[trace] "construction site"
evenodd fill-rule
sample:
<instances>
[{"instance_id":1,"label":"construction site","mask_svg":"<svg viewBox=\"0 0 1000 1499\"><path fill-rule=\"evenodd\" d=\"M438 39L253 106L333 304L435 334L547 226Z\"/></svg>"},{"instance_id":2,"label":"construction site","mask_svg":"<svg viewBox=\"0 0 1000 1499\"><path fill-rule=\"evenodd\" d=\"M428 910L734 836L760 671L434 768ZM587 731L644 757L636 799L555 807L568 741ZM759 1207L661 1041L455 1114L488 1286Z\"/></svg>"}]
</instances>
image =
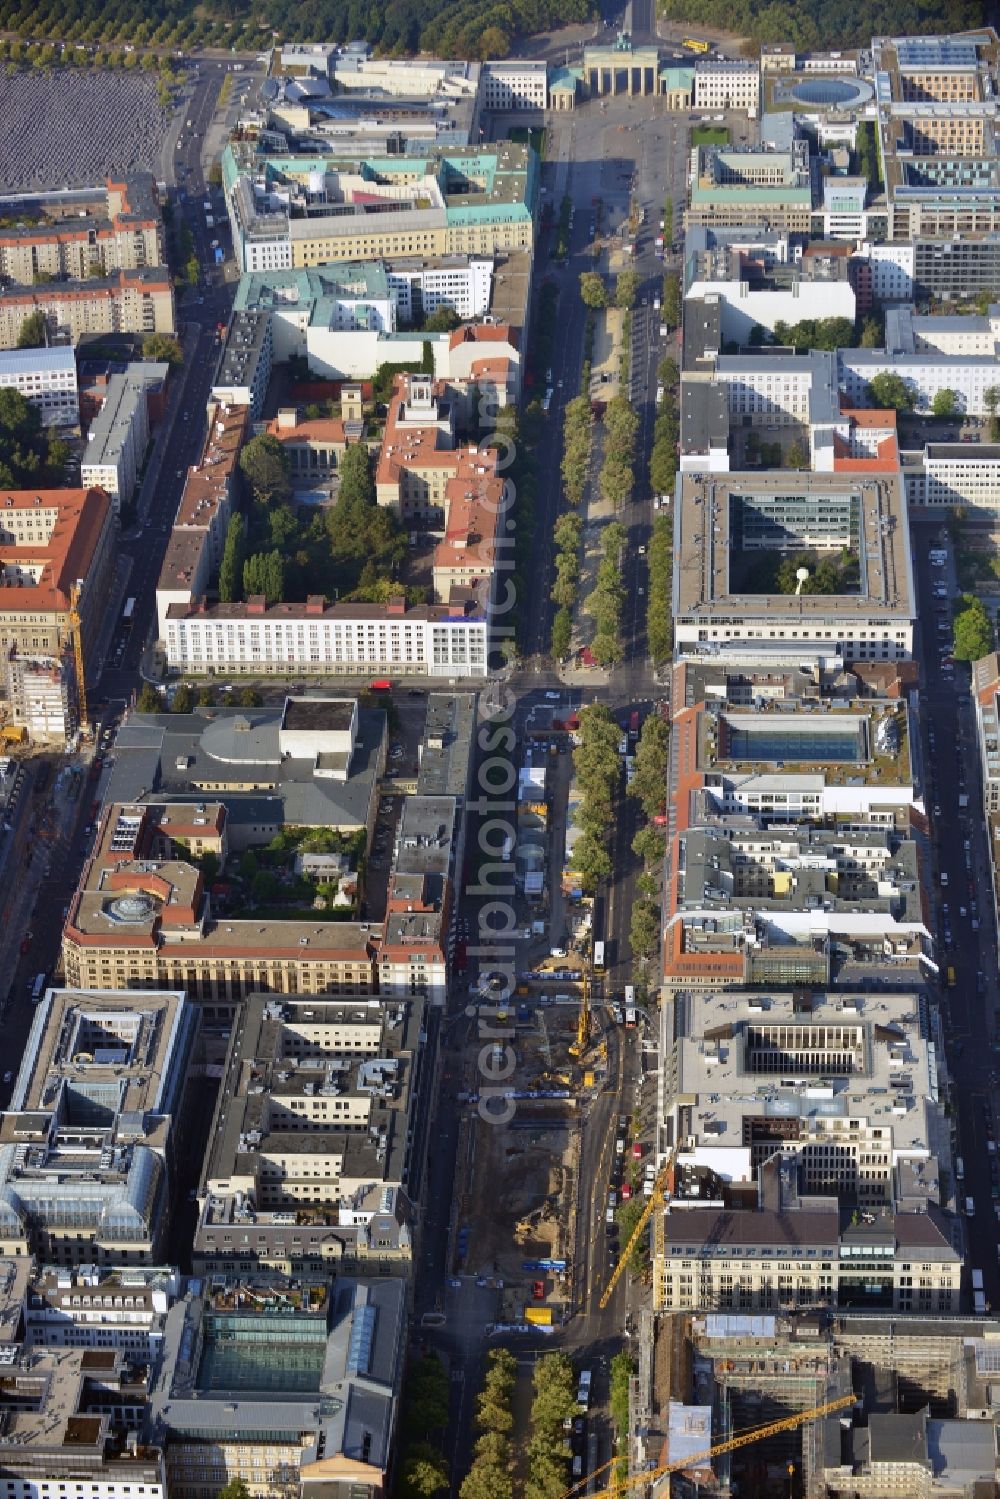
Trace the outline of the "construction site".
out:
<instances>
[{"instance_id":1,"label":"construction site","mask_svg":"<svg viewBox=\"0 0 1000 1499\"><path fill-rule=\"evenodd\" d=\"M767 1494L775 1499L821 1499L840 1494L968 1492L993 1476L996 1422L1000 1408L1000 1327L986 1319L922 1318L889 1319L868 1314L652 1314L640 1314L637 1339L638 1365L631 1392L631 1472L648 1474L677 1467L715 1492Z\"/></svg>"},{"instance_id":2,"label":"construction site","mask_svg":"<svg viewBox=\"0 0 1000 1499\"><path fill-rule=\"evenodd\" d=\"M521 1320L526 1304L534 1302L532 1321L560 1323L572 1296L575 1228L583 1128L590 1107L608 1081L608 1046L603 1013L595 1017L582 980L551 976L544 966L509 1008L481 1005L476 1018L480 1042L493 1040L506 1028L504 1042L517 1062L509 1082L510 1116L504 1123L484 1119L479 1110L472 1057L463 1098L469 1105L460 1125L455 1246L452 1272L488 1275L503 1281L503 1319Z\"/></svg>"}]
</instances>

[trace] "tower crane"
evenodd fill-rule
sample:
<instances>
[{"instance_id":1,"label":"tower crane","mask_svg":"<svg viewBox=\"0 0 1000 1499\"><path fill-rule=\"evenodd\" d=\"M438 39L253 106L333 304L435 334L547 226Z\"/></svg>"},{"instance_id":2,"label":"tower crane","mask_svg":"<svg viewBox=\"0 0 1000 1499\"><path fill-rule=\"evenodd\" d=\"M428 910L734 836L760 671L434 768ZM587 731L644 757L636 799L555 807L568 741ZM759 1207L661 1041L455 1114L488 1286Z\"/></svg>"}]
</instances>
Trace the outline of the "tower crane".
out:
<instances>
[{"instance_id":1,"label":"tower crane","mask_svg":"<svg viewBox=\"0 0 1000 1499\"><path fill-rule=\"evenodd\" d=\"M81 734L85 737L89 737L89 718L86 692L84 651L83 646L81 619L79 607L83 581L78 579L71 584L69 619L74 657L76 682L78 721Z\"/></svg>"},{"instance_id":2,"label":"tower crane","mask_svg":"<svg viewBox=\"0 0 1000 1499\"><path fill-rule=\"evenodd\" d=\"M617 1480L612 1487L597 1490L590 1499L611 1499L614 1494L648 1485L669 1474L703 1464L722 1454L739 1449L774 1435L793 1430L812 1421L854 1405L858 1398L853 1393L841 1396L775 1421L737 1433L731 1437L695 1453L662 1465ZM577 1499L585 1483L597 1475L592 1474L562 1494L561 1499ZM601 1472L623 1460L615 1457L596 1472Z\"/></svg>"},{"instance_id":3,"label":"tower crane","mask_svg":"<svg viewBox=\"0 0 1000 1499\"><path fill-rule=\"evenodd\" d=\"M601 1310L605 1309L622 1274L633 1250L647 1224L652 1213L662 1202L672 1180L673 1170L678 1148L676 1143L671 1149L664 1165L656 1178L652 1191L629 1239L618 1259L599 1304Z\"/></svg>"}]
</instances>

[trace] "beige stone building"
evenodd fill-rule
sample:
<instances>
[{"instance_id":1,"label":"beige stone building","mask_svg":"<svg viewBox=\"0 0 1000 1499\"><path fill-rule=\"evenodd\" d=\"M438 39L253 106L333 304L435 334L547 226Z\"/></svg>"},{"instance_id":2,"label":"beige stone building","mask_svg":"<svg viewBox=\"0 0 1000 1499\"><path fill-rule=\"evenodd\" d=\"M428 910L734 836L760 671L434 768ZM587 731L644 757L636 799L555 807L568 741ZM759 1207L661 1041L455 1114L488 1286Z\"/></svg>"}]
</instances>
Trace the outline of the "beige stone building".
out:
<instances>
[{"instance_id":1,"label":"beige stone building","mask_svg":"<svg viewBox=\"0 0 1000 1499\"><path fill-rule=\"evenodd\" d=\"M72 587L80 579L79 613L87 668L94 664L92 654L108 602L115 565L115 550L118 528L111 500L102 489L91 488L38 491L0 491L0 655L5 659L13 648L23 655L59 658L71 643L70 616Z\"/></svg>"},{"instance_id":2,"label":"beige stone building","mask_svg":"<svg viewBox=\"0 0 1000 1499\"><path fill-rule=\"evenodd\" d=\"M0 349L15 348L24 322L39 310L45 317L49 335L77 344L85 334L175 332L173 287L168 270L163 266L117 271L101 279L57 281L35 285L12 284L0 293Z\"/></svg>"},{"instance_id":3,"label":"beige stone building","mask_svg":"<svg viewBox=\"0 0 1000 1499\"><path fill-rule=\"evenodd\" d=\"M66 217L62 204L38 222L0 229L0 275L16 284L31 286L39 275L83 280L119 270L130 270L163 265L165 261L162 221L153 177L147 173L138 173L118 180L108 179L105 187L81 213Z\"/></svg>"}]
</instances>

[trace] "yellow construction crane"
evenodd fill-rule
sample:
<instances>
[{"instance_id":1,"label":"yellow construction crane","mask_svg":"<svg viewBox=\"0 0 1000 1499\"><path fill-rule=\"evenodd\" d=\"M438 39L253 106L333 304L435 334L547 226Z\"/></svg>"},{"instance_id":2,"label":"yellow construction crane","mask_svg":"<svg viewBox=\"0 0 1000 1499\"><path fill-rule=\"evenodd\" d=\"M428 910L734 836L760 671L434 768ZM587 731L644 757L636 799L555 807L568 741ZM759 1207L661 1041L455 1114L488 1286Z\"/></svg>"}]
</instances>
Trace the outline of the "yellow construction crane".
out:
<instances>
[{"instance_id":1,"label":"yellow construction crane","mask_svg":"<svg viewBox=\"0 0 1000 1499\"><path fill-rule=\"evenodd\" d=\"M578 1017L576 1039L568 1048L569 1055L574 1058L580 1058L588 1047L590 1036L590 962L585 958L581 958L582 968L582 983L580 1007Z\"/></svg>"},{"instance_id":2,"label":"yellow construction crane","mask_svg":"<svg viewBox=\"0 0 1000 1499\"><path fill-rule=\"evenodd\" d=\"M72 638L76 678L78 722L81 734L86 738L89 734L89 718L86 694L85 667L81 621L79 605L83 581L77 579L71 586L69 620Z\"/></svg>"},{"instance_id":3,"label":"yellow construction crane","mask_svg":"<svg viewBox=\"0 0 1000 1499\"><path fill-rule=\"evenodd\" d=\"M761 1426L747 1429L703 1450L653 1469L615 1480L612 1486L595 1492L590 1499L607 1499L623 1490L645 1486L668 1474L703 1464L725 1453L736 1450L772 1436L791 1430L812 1421L854 1405L857 1397L853 1394L842 1396ZM600 1473L623 1461L617 1456L562 1494L561 1499L576 1499L586 1484Z\"/></svg>"},{"instance_id":4,"label":"yellow construction crane","mask_svg":"<svg viewBox=\"0 0 1000 1499\"><path fill-rule=\"evenodd\" d=\"M661 1202L671 1180L678 1147L674 1145L671 1149L666 1162L657 1177L651 1193L631 1235L620 1255L599 1304L601 1310L605 1309L626 1266L632 1251L645 1228L653 1211Z\"/></svg>"}]
</instances>

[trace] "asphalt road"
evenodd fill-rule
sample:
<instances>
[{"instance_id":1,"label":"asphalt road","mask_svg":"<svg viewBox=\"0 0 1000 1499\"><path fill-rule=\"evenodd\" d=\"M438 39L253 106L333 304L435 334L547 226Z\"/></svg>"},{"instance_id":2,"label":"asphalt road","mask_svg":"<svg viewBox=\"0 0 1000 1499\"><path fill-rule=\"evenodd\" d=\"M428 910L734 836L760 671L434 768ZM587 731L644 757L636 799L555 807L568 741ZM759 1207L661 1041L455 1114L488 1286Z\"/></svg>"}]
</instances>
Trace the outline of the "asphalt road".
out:
<instances>
[{"instance_id":1,"label":"asphalt road","mask_svg":"<svg viewBox=\"0 0 1000 1499\"><path fill-rule=\"evenodd\" d=\"M913 553L920 608L918 649L922 657L925 734L922 743L929 772L928 797L934 856L942 1003L957 1120L955 1150L963 1159L965 1179L957 1188L960 1209L967 1195L974 1200L974 1216L964 1218L969 1265L983 1269L987 1301L1000 1306L1000 1271L997 1248L1000 1189L998 1155L989 1149L1000 1104L997 1015L1000 994L987 843L988 829L983 809L968 668L959 664L950 672L942 663L949 641L937 624L951 618L951 603L933 599L933 585L945 579L953 593L957 587L950 555L946 570L931 567L928 550L942 539L943 528L920 521L913 524ZM955 985L948 984L948 969L954 971ZM969 797L967 808L958 804L962 796Z\"/></svg>"}]
</instances>

